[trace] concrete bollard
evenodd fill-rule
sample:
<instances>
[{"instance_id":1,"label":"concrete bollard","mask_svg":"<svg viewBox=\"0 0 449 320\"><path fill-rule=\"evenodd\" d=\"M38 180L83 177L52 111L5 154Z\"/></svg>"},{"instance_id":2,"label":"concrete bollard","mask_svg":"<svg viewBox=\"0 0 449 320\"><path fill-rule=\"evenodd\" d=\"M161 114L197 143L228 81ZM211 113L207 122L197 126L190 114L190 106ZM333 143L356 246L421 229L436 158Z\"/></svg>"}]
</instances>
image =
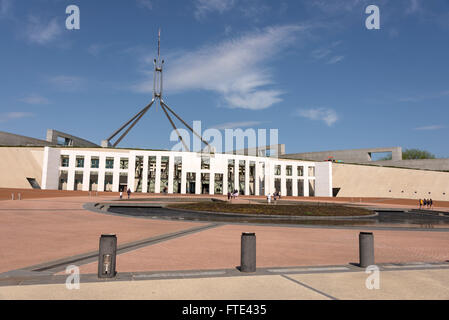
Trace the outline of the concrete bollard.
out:
<instances>
[{"instance_id":1,"label":"concrete bollard","mask_svg":"<svg viewBox=\"0 0 449 320\"><path fill-rule=\"evenodd\" d=\"M116 259L117 243L117 239L116 235L101 235L100 240L99 249L98 272L98 278L112 278L116 276Z\"/></svg>"},{"instance_id":2,"label":"concrete bollard","mask_svg":"<svg viewBox=\"0 0 449 320\"><path fill-rule=\"evenodd\" d=\"M374 238L373 233L369 232L360 232L359 237L359 252L360 262L359 266L363 268L365 268L371 265L374 265Z\"/></svg>"},{"instance_id":3,"label":"concrete bollard","mask_svg":"<svg viewBox=\"0 0 449 320\"><path fill-rule=\"evenodd\" d=\"M240 272L256 272L256 237L255 233L242 233L241 238L241 261Z\"/></svg>"}]
</instances>

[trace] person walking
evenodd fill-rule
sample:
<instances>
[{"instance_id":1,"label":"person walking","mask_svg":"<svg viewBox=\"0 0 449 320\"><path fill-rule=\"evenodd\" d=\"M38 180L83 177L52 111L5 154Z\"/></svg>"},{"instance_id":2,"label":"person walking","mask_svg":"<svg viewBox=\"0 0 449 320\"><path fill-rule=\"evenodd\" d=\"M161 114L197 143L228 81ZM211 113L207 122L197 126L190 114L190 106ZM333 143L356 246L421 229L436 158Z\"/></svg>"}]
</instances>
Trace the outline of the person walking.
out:
<instances>
[{"instance_id":1,"label":"person walking","mask_svg":"<svg viewBox=\"0 0 449 320\"><path fill-rule=\"evenodd\" d=\"M130 199L131 191L131 190L129 187L127 191L128 199Z\"/></svg>"},{"instance_id":2,"label":"person walking","mask_svg":"<svg viewBox=\"0 0 449 320\"><path fill-rule=\"evenodd\" d=\"M227 196L228 202L231 198L231 194L228 190Z\"/></svg>"},{"instance_id":3,"label":"person walking","mask_svg":"<svg viewBox=\"0 0 449 320\"><path fill-rule=\"evenodd\" d=\"M271 193L268 193L267 196L267 203L270 204L271 202Z\"/></svg>"},{"instance_id":4,"label":"person walking","mask_svg":"<svg viewBox=\"0 0 449 320\"><path fill-rule=\"evenodd\" d=\"M427 207L427 199L424 199L423 202L423 206L426 207Z\"/></svg>"},{"instance_id":5,"label":"person walking","mask_svg":"<svg viewBox=\"0 0 449 320\"><path fill-rule=\"evenodd\" d=\"M430 208L431 209L432 209L433 201L434 200L430 199L429 200L430 204L429 202Z\"/></svg>"},{"instance_id":6,"label":"person walking","mask_svg":"<svg viewBox=\"0 0 449 320\"><path fill-rule=\"evenodd\" d=\"M422 199L419 199L418 203L419 201L419 209L421 209L422 205Z\"/></svg>"},{"instance_id":7,"label":"person walking","mask_svg":"<svg viewBox=\"0 0 449 320\"><path fill-rule=\"evenodd\" d=\"M120 199L122 199L123 193L122 189L120 192Z\"/></svg>"}]
</instances>

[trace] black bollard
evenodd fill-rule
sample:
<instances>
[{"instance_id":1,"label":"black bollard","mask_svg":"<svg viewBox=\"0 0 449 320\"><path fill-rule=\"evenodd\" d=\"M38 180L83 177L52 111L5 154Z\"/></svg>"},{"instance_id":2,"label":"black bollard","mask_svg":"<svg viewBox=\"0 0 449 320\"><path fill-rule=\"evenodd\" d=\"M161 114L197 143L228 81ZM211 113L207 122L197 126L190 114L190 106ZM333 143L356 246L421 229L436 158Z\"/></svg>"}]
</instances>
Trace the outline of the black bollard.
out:
<instances>
[{"instance_id":1,"label":"black bollard","mask_svg":"<svg viewBox=\"0 0 449 320\"><path fill-rule=\"evenodd\" d=\"M117 243L117 239L116 235L101 235L100 240L99 249L98 272L98 278L112 278L116 276L116 259Z\"/></svg>"},{"instance_id":2,"label":"black bollard","mask_svg":"<svg viewBox=\"0 0 449 320\"><path fill-rule=\"evenodd\" d=\"M256 272L256 237L255 233L242 233L241 240L241 261L240 272Z\"/></svg>"},{"instance_id":3,"label":"black bollard","mask_svg":"<svg viewBox=\"0 0 449 320\"><path fill-rule=\"evenodd\" d=\"M374 238L373 233L369 232L360 232L359 237L359 250L360 262L359 266L365 268L371 265L374 265Z\"/></svg>"}]
</instances>

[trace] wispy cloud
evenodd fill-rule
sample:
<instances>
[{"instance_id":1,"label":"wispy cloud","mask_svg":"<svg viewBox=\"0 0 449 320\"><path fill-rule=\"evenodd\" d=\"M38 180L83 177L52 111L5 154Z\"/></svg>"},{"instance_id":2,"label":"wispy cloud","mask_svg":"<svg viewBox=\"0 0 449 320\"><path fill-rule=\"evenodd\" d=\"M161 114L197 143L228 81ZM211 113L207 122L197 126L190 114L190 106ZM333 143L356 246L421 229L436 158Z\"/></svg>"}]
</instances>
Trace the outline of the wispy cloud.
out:
<instances>
[{"instance_id":1,"label":"wispy cloud","mask_svg":"<svg viewBox=\"0 0 449 320\"><path fill-rule=\"evenodd\" d=\"M425 100L432 99L440 98L445 96L449 96L449 90L446 90L435 93L429 94L417 95L405 97L400 98L399 101L402 102L417 102Z\"/></svg>"},{"instance_id":2,"label":"wispy cloud","mask_svg":"<svg viewBox=\"0 0 449 320\"><path fill-rule=\"evenodd\" d=\"M49 104L50 102L48 99L39 95L35 95L33 94L20 99L19 100L19 101L24 102L28 104L35 104L40 105Z\"/></svg>"},{"instance_id":3,"label":"wispy cloud","mask_svg":"<svg viewBox=\"0 0 449 320\"><path fill-rule=\"evenodd\" d=\"M0 0L0 18L4 18L7 17L11 9L12 5L12 4L11 0Z\"/></svg>"},{"instance_id":4,"label":"wispy cloud","mask_svg":"<svg viewBox=\"0 0 449 320\"><path fill-rule=\"evenodd\" d=\"M344 56L334 56L336 57L332 57L327 63L328 64L334 64L339 62L343 60L344 58Z\"/></svg>"},{"instance_id":5,"label":"wispy cloud","mask_svg":"<svg viewBox=\"0 0 449 320\"><path fill-rule=\"evenodd\" d=\"M358 7L361 7L362 5L367 3L367 0L343 0L345 1L337 0L308 0L307 3L313 7L315 7L326 13L334 13L344 11L350 12L351 11Z\"/></svg>"},{"instance_id":6,"label":"wispy cloud","mask_svg":"<svg viewBox=\"0 0 449 320\"><path fill-rule=\"evenodd\" d=\"M336 122L337 122L339 118L335 110L327 108L311 108L309 109L298 109L296 113L297 116L303 117L312 120L316 120L325 122L327 126L331 126Z\"/></svg>"},{"instance_id":7,"label":"wispy cloud","mask_svg":"<svg viewBox=\"0 0 449 320\"><path fill-rule=\"evenodd\" d=\"M58 89L65 91L77 91L83 88L85 83L84 79L80 77L68 75L55 75L57 76L52 76L47 78L47 81L51 84Z\"/></svg>"},{"instance_id":8,"label":"wispy cloud","mask_svg":"<svg viewBox=\"0 0 449 320\"><path fill-rule=\"evenodd\" d=\"M335 55L334 52L336 49L341 43L341 41L336 41L331 44L325 47L320 48L315 50L311 52L311 56L316 60L322 61L326 61L327 64L334 64L339 62L343 60L345 56L341 55Z\"/></svg>"},{"instance_id":9,"label":"wispy cloud","mask_svg":"<svg viewBox=\"0 0 449 320\"><path fill-rule=\"evenodd\" d=\"M152 10L153 7L152 2L153 1L147 0L137 0L137 3L138 7L142 8L146 8L147 9Z\"/></svg>"},{"instance_id":10,"label":"wispy cloud","mask_svg":"<svg viewBox=\"0 0 449 320\"><path fill-rule=\"evenodd\" d=\"M430 126L426 126L414 128L414 130L423 131L429 131L438 130L446 128L446 126L440 125L428 125Z\"/></svg>"},{"instance_id":11,"label":"wispy cloud","mask_svg":"<svg viewBox=\"0 0 449 320\"><path fill-rule=\"evenodd\" d=\"M267 87L274 86L272 70L266 66L284 49L295 41L300 32L305 32L307 27L295 25L287 25L268 28L216 44L205 46L197 50L182 53L167 62L164 88L168 90L180 91L193 90L204 90L216 92L226 102L228 107L256 110L266 109L281 101L282 90ZM135 86L136 91L150 93L153 87L152 77L146 81Z\"/></svg>"},{"instance_id":12,"label":"wispy cloud","mask_svg":"<svg viewBox=\"0 0 449 320\"><path fill-rule=\"evenodd\" d=\"M215 125L211 127L219 130L228 129L241 128L245 128L250 127L257 126L263 123L264 122L258 121L243 121L241 122L229 122Z\"/></svg>"},{"instance_id":13,"label":"wispy cloud","mask_svg":"<svg viewBox=\"0 0 449 320\"><path fill-rule=\"evenodd\" d=\"M409 4L407 8L406 9L405 13L408 14L412 14L418 12L422 9L421 4L419 0L409 0L408 3Z\"/></svg>"},{"instance_id":14,"label":"wispy cloud","mask_svg":"<svg viewBox=\"0 0 449 320\"><path fill-rule=\"evenodd\" d=\"M47 23L43 22L39 17L33 16L29 16L28 23L26 27L25 34L27 40L31 43L39 44L41 45L46 44L56 39L62 32L62 25L57 18L54 18Z\"/></svg>"},{"instance_id":15,"label":"wispy cloud","mask_svg":"<svg viewBox=\"0 0 449 320\"><path fill-rule=\"evenodd\" d=\"M0 113L0 122L7 122L12 120L24 118L28 117L32 117L34 114L29 112L10 112L6 113Z\"/></svg>"},{"instance_id":16,"label":"wispy cloud","mask_svg":"<svg viewBox=\"0 0 449 320\"><path fill-rule=\"evenodd\" d=\"M195 18L200 19L204 18L208 13L215 12L222 13L229 10L230 9L234 6L235 0L196 0L195 3L195 13L194 11Z\"/></svg>"}]
</instances>

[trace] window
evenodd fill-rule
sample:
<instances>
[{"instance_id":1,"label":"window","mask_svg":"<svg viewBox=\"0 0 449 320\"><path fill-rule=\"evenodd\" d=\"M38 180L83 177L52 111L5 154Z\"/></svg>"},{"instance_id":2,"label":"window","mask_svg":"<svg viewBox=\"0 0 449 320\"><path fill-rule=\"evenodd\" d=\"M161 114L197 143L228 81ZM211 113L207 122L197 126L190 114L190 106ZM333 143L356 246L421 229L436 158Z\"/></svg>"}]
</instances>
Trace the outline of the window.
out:
<instances>
[{"instance_id":1,"label":"window","mask_svg":"<svg viewBox=\"0 0 449 320\"><path fill-rule=\"evenodd\" d=\"M280 165L276 165L275 167L275 171L274 174L277 175L281 175L281 167Z\"/></svg>"},{"instance_id":2,"label":"window","mask_svg":"<svg viewBox=\"0 0 449 320\"><path fill-rule=\"evenodd\" d=\"M68 167L69 165L69 156L61 156L61 166L64 167Z\"/></svg>"},{"instance_id":3,"label":"window","mask_svg":"<svg viewBox=\"0 0 449 320\"><path fill-rule=\"evenodd\" d=\"M308 173L309 177L314 177L315 175L315 167L308 167Z\"/></svg>"},{"instance_id":4,"label":"window","mask_svg":"<svg viewBox=\"0 0 449 320\"><path fill-rule=\"evenodd\" d=\"M105 168L108 169L113 169L114 165L114 158L106 158L106 164Z\"/></svg>"},{"instance_id":5,"label":"window","mask_svg":"<svg viewBox=\"0 0 449 320\"><path fill-rule=\"evenodd\" d=\"M120 158L120 169L128 169L128 162L129 162L127 158Z\"/></svg>"},{"instance_id":6,"label":"window","mask_svg":"<svg viewBox=\"0 0 449 320\"><path fill-rule=\"evenodd\" d=\"M99 158L97 157L92 157L91 160L91 168L99 168Z\"/></svg>"},{"instance_id":7,"label":"window","mask_svg":"<svg viewBox=\"0 0 449 320\"><path fill-rule=\"evenodd\" d=\"M84 157L80 156L78 157L76 157L76 167L79 168L83 168L84 166Z\"/></svg>"},{"instance_id":8,"label":"window","mask_svg":"<svg viewBox=\"0 0 449 320\"><path fill-rule=\"evenodd\" d=\"M304 176L304 167L302 166L298 166L297 169L297 175L300 176Z\"/></svg>"},{"instance_id":9,"label":"window","mask_svg":"<svg viewBox=\"0 0 449 320\"><path fill-rule=\"evenodd\" d=\"M201 159L201 169L210 169L210 157L206 157L202 156Z\"/></svg>"},{"instance_id":10,"label":"window","mask_svg":"<svg viewBox=\"0 0 449 320\"><path fill-rule=\"evenodd\" d=\"M288 176L292 176L292 167L293 166L289 165L287 166L286 167L286 175Z\"/></svg>"}]
</instances>

